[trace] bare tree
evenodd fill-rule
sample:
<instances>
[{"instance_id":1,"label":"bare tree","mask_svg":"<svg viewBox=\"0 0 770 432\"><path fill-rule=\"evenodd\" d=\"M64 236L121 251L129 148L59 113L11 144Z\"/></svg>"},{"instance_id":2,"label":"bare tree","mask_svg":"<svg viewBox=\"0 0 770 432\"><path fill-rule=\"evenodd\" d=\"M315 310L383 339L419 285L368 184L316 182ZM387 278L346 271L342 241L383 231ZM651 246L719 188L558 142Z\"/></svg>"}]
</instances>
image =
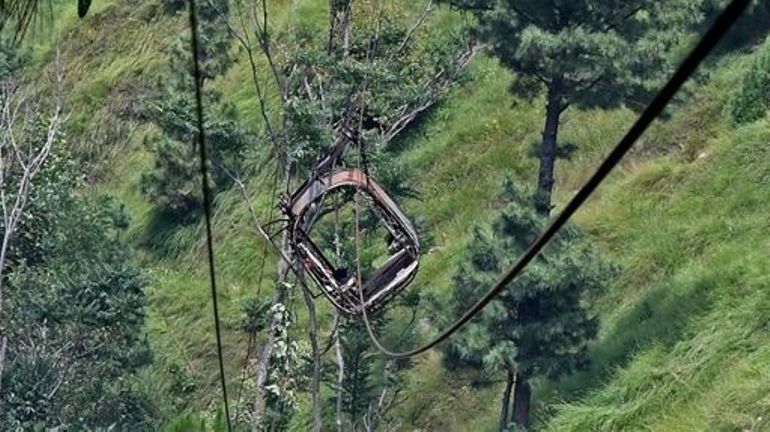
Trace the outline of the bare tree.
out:
<instances>
[{"instance_id":1,"label":"bare tree","mask_svg":"<svg viewBox=\"0 0 770 432\"><path fill-rule=\"evenodd\" d=\"M34 181L41 171L59 134L63 121L61 97L58 91L61 87L62 79L61 70L57 62L54 73L54 85L53 106L46 122L46 131L40 140L35 132L44 116L43 107L33 99L31 95L23 90L18 82L11 77L0 82L0 204L2 208L2 243L0 243L0 318L3 312L3 288L5 280L10 248L21 222L28 217L28 206ZM8 341L3 328L0 326L0 378L4 369L5 355Z\"/></svg>"},{"instance_id":2,"label":"bare tree","mask_svg":"<svg viewBox=\"0 0 770 432\"><path fill-rule=\"evenodd\" d=\"M320 432L322 429L322 419L320 393L321 367L321 353L318 343L318 325L317 312L312 294L306 286L302 279L301 282L303 295L309 314L309 324L308 335L311 344L312 366L311 391L311 395L313 415L313 423L312 432ZM303 274L298 277L303 278Z\"/></svg>"},{"instance_id":3,"label":"bare tree","mask_svg":"<svg viewBox=\"0 0 770 432\"><path fill-rule=\"evenodd\" d=\"M341 337L341 327L339 324L342 318L341 312L335 309L334 312L336 326L333 333L333 337L337 369L336 384L336 400L335 421L337 432L343 432L344 387L343 386L345 378L345 361L343 347ZM335 210L334 241L335 253L337 257L341 257L341 253L342 246L340 236L339 209Z\"/></svg>"},{"instance_id":4,"label":"bare tree","mask_svg":"<svg viewBox=\"0 0 770 432\"><path fill-rule=\"evenodd\" d=\"M281 258L278 263L278 279L274 304L286 304L288 294L291 287L287 282L287 277L293 266L288 248L288 238L284 232L280 245L275 244L260 222L255 212L252 200L242 179L237 174L231 173L225 169L239 189L246 204L255 231L273 245L280 252ZM261 416L267 412L266 388L270 371L270 363L280 324L274 315L269 326L267 339L256 351L256 359L253 364L256 374L256 393L253 408L254 415Z\"/></svg>"},{"instance_id":5,"label":"bare tree","mask_svg":"<svg viewBox=\"0 0 770 432\"><path fill-rule=\"evenodd\" d=\"M272 154L279 162L278 169L284 182L288 185L290 178L290 167L286 157L285 140L285 126L279 129L284 133L280 134L268 112L268 86L259 79L256 53L258 49L267 61L274 81L279 90L282 102L286 102L288 96L285 87L286 78L274 62L268 23L268 6L265 0L242 0L235 2L237 23L220 13L226 21L230 32L247 54L259 108L272 150ZM267 412L266 389L278 324L274 318L271 322L266 341L255 351L256 357L254 364L256 371L256 394L253 406L254 415L261 416ZM288 234L284 232L278 245L272 244L278 248L282 258L279 261L277 270L278 278L276 286L274 304L285 304L290 293L287 277L293 263L288 241ZM237 176L236 181L246 201L256 229L268 242L273 243L272 239L264 230L254 211L244 182ZM216 8L216 2L209 0L210 4ZM252 39L251 34L256 34L256 41Z\"/></svg>"}]
</instances>

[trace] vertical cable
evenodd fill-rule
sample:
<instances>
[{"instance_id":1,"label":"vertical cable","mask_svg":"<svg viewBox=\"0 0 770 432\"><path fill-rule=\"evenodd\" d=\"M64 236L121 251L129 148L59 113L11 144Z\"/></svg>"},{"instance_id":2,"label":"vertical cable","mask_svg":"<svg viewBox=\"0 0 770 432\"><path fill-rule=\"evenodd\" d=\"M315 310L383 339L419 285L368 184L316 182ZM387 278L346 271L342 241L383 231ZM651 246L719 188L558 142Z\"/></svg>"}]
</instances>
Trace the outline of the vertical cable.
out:
<instances>
[{"instance_id":1,"label":"vertical cable","mask_svg":"<svg viewBox=\"0 0 770 432\"><path fill-rule=\"evenodd\" d=\"M218 306L212 230L211 225L211 200L208 179L208 167L207 162L208 158L206 146L203 113L202 88L202 74L200 68L198 30L197 14L194 0L189 0L189 19L191 35L191 42L193 70L193 76L195 80L196 118L198 129L198 142L204 211L206 230L209 270L215 329L221 385L228 431L232 431L229 409L223 359L219 312Z\"/></svg>"}]
</instances>

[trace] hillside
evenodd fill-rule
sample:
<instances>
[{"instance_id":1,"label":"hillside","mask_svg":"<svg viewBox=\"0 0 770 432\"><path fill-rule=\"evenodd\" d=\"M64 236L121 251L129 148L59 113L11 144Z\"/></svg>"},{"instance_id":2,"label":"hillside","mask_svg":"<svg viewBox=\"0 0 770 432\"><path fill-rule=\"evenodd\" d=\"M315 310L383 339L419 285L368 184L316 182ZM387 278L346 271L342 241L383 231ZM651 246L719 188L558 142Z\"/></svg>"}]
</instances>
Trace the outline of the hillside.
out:
<instances>
[{"instance_id":1,"label":"hillside","mask_svg":"<svg viewBox=\"0 0 770 432\"><path fill-rule=\"evenodd\" d=\"M659 121L577 216L575 223L587 233L584 241L618 267L618 277L590 307L600 319L599 336L589 345L590 368L557 381L541 379L535 383L535 430L770 430L770 216L770 117L739 126L728 115L730 99L754 59L770 49L767 43L759 47L726 53L712 59L697 83L693 83L665 120ZM177 227L142 194L141 177L154 163L144 140L158 129L143 114L140 103L155 91L154 83L164 77L169 47L187 27L185 12L164 13L160 2L101 1L83 22L75 20L73 8L61 6L54 30L41 32L30 41L35 62L24 73L33 78L52 68L58 47L65 72L68 142L87 174L89 185L84 194L110 193L125 205L132 221L126 235L149 279L147 336L153 352L153 363L133 377L133 385L156 400L160 428L187 430L201 418L212 419L221 401L202 221ZM499 208L499 187L509 174L524 183L537 180L537 159L532 156L532 145L541 135L545 101L515 100L509 91L512 74L483 52L469 65L466 77L399 144L392 163L405 171L415 195L402 201L405 212L419 220L430 240L416 282L408 289L423 296L411 340L425 340L441 323L435 312L450 301L453 278L475 226L491 223ZM242 408L242 368L250 341L241 327L244 306L254 297L272 299L278 256L254 231L248 207L234 186L215 197L214 228L225 365L232 407ZM403 376L403 401L395 407L385 430L493 430L497 429L502 381L490 376L491 385L477 385L469 374L444 368L439 349L415 359ZM581 110L571 108L564 113L562 139L576 145L576 153L556 166L555 204L564 203L636 118L628 108ZM232 42L233 66L210 84L235 106L238 122L256 135L264 131L246 52ZM326 31L326 1L271 1L271 26L276 34ZM273 164L262 164L269 145L255 139L251 150L256 174L246 181L258 215L276 215L271 200ZM441 7L425 23L431 34L444 32L464 21L456 13ZM307 431L312 420L309 393L304 392L288 428ZM332 310L322 297L317 300L322 344L334 329ZM291 333L298 340L306 340L307 315L299 293L291 304L299 319ZM400 0L390 6L404 17L418 16L423 6ZM271 115L279 109L277 89L268 87ZM268 64L259 57L257 74L270 83ZM333 404L327 404L324 419L333 425ZM399 328L407 321L399 310L393 324ZM331 401L334 392L329 386L321 393ZM386 369L379 356L375 370Z\"/></svg>"}]
</instances>

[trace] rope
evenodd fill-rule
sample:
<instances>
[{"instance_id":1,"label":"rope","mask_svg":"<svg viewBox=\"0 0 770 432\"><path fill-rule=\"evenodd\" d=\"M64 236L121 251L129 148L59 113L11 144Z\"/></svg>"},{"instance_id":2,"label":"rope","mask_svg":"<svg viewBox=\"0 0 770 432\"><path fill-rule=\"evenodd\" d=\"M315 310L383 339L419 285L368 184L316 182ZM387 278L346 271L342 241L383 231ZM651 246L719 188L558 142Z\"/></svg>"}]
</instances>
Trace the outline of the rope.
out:
<instances>
[{"instance_id":1,"label":"rope","mask_svg":"<svg viewBox=\"0 0 770 432\"><path fill-rule=\"evenodd\" d=\"M191 43L193 66L193 73L195 81L196 116L198 130L198 142L205 221L209 270L217 349L221 386L228 432L232 430L230 416L223 360L222 345L216 283L216 274L214 256L213 240L211 224L211 200L208 182L208 171L207 162L208 158L205 141L205 135L203 113L202 86L202 74L200 68L198 30L198 26L195 0L189 0L189 20L191 35Z\"/></svg>"},{"instance_id":2,"label":"rope","mask_svg":"<svg viewBox=\"0 0 770 432\"><path fill-rule=\"evenodd\" d=\"M683 62L668 82L660 91L626 134L602 163L591 177L569 202L559 215L555 217L545 230L503 276L484 295L458 319L431 341L417 348L407 351L399 352L388 349L378 339L374 333L367 316L366 309L362 307L363 316L367 331L374 345L386 356L397 358L407 358L423 353L447 339L466 324L490 302L515 278L521 273L531 260L535 258L571 217L586 201L652 123L662 112L675 95L750 4L752 0L733 0L718 17L697 45ZM363 306L364 301L359 282L359 295ZM356 212L356 229L358 229L358 212Z\"/></svg>"}]
</instances>

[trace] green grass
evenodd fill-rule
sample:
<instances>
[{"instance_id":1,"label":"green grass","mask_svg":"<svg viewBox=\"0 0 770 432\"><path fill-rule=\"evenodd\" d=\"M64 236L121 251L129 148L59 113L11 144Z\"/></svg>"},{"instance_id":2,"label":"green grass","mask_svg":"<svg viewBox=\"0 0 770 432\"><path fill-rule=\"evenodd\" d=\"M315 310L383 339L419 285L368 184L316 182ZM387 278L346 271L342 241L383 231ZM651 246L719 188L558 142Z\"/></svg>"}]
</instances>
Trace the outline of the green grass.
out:
<instances>
[{"instance_id":1,"label":"green grass","mask_svg":"<svg viewBox=\"0 0 770 432\"><path fill-rule=\"evenodd\" d=\"M427 125L412 136L400 157L413 174L411 182L421 198L404 203L407 211L424 219L435 244L425 255L415 288L440 296L448 296L452 273L445 270L455 267L458 256L475 223L489 220L503 179L507 173L512 173L523 181L531 180L535 161L527 157L527 147L522 145L537 135L539 128L539 110L525 104L513 109L506 90L511 76L487 58L480 58L472 68L473 84L453 92L437 111L431 115Z\"/></svg>"},{"instance_id":2,"label":"green grass","mask_svg":"<svg viewBox=\"0 0 770 432\"><path fill-rule=\"evenodd\" d=\"M612 428L635 427L691 429L752 428L756 418L766 417L770 409L765 400L770 383L767 350L759 349L770 340L765 310L770 300L770 269L767 259L770 243L767 234L770 191L766 186L770 176L767 158L770 153L770 127L764 123L734 133L715 149L709 160L690 169L698 173L683 178L672 173L667 177L678 184L665 202L642 209L635 205L633 215L626 214L622 222L608 222L613 226L624 227L623 249L635 251L624 258L628 282L613 294L613 312L607 312L604 334L597 344L595 354L601 361L619 353L635 351L636 358L604 387L581 403L565 408L554 422L557 430L582 428L581 423L598 427L604 409L618 410ZM612 195L620 205L637 199L635 180L623 193L625 199ZM752 383L736 379L745 369L757 373ZM700 423L687 425L667 422L685 418L699 419ZM672 371L658 383L651 379L657 370ZM746 394L733 395L736 386L748 386ZM606 396L630 390L631 394L621 399ZM690 416L674 415L686 409L694 412ZM657 284L641 283L647 279L661 279ZM638 389L633 380L641 381Z\"/></svg>"},{"instance_id":3,"label":"green grass","mask_svg":"<svg viewBox=\"0 0 770 432\"><path fill-rule=\"evenodd\" d=\"M579 217L581 222L618 262L624 272L618 283L598 304L603 330L592 351L593 370L562 382L560 396L551 395L551 401L581 395L580 399L547 407L556 416L547 423L551 430L765 430L767 426L770 365L766 347L770 339L766 310L770 297L770 268L767 258L770 247L770 164L770 127L766 120L738 130L728 129L718 117L711 117L710 131L715 137L702 148L704 155L692 162L670 157L658 158L637 168L633 174L607 187L603 197Z\"/></svg>"}]
</instances>

